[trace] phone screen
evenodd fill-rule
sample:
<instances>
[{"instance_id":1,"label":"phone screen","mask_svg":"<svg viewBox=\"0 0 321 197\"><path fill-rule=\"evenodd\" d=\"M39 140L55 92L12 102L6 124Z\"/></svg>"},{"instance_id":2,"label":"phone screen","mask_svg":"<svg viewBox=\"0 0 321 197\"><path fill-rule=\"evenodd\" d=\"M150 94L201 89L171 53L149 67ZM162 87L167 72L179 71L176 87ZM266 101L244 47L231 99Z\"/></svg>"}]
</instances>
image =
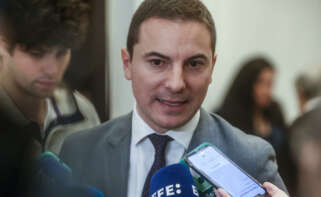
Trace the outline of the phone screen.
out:
<instances>
[{"instance_id":1,"label":"phone screen","mask_svg":"<svg viewBox=\"0 0 321 197\"><path fill-rule=\"evenodd\" d=\"M192 165L191 167L206 178L210 182L218 187L225 189L231 196L236 197L249 197L262 196L266 193L264 189L257 182L244 172L231 161L225 157L222 153L218 152L214 147L210 146L205 146L198 151L191 155L187 157L187 163Z\"/></svg>"}]
</instances>

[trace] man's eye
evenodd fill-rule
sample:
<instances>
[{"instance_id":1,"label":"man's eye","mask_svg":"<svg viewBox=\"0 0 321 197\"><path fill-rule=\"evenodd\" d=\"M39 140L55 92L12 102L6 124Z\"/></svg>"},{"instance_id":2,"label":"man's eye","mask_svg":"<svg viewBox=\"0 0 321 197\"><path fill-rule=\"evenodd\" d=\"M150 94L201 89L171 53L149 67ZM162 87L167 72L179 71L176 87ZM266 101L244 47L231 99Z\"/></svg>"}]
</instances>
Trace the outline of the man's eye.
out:
<instances>
[{"instance_id":1,"label":"man's eye","mask_svg":"<svg viewBox=\"0 0 321 197\"><path fill-rule=\"evenodd\" d=\"M204 63L202 61L198 61L194 60L189 62L189 67L193 68L197 68L203 65Z\"/></svg>"},{"instance_id":2,"label":"man's eye","mask_svg":"<svg viewBox=\"0 0 321 197\"><path fill-rule=\"evenodd\" d=\"M29 54L36 58L40 58L44 55L44 51L38 50L33 50L29 51Z\"/></svg>"},{"instance_id":3,"label":"man's eye","mask_svg":"<svg viewBox=\"0 0 321 197\"><path fill-rule=\"evenodd\" d=\"M62 49L61 49L57 51L56 56L58 57L62 57L66 55L67 55L67 54L69 50L70 49L64 49L66 48Z\"/></svg>"},{"instance_id":4,"label":"man's eye","mask_svg":"<svg viewBox=\"0 0 321 197\"><path fill-rule=\"evenodd\" d=\"M163 62L165 61L163 61L159 59L154 59L150 60L151 65L155 66L159 66L165 63Z\"/></svg>"}]
</instances>

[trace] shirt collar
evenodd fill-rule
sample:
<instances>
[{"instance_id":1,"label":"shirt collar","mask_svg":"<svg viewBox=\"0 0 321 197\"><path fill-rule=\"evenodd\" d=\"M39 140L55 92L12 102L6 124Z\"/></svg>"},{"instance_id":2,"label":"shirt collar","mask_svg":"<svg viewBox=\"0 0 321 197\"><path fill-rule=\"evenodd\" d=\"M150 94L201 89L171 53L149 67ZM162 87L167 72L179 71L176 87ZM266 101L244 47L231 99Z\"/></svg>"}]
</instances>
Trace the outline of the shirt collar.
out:
<instances>
[{"instance_id":1,"label":"shirt collar","mask_svg":"<svg viewBox=\"0 0 321 197\"><path fill-rule=\"evenodd\" d=\"M167 135L171 137L177 142L182 145L185 149L187 149L191 140L195 130L199 122L200 118L200 110L198 110L195 114L192 119L187 122L187 123L180 127L172 130L167 131L166 134ZM134 144L137 145L149 135L155 133L156 133L141 117L138 113L137 110L136 105L135 103L133 111L132 126L132 135Z\"/></svg>"}]
</instances>

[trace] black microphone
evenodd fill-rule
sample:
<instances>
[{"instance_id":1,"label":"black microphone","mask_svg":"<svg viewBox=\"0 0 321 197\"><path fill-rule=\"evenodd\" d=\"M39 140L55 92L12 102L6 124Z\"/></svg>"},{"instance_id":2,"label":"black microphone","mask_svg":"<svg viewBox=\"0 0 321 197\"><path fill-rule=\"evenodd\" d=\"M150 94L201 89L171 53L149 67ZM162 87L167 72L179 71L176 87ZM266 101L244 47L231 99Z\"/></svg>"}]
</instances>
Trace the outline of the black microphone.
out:
<instances>
[{"instance_id":1,"label":"black microphone","mask_svg":"<svg viewBox=\"0 0 321 197\"><path fill-rule=\"evenodd\" d=\"M77 185L73 184L72 179L72 170L64 163L53 153L49 152L45 152L36 160L34 168L34 173L32 179L32 188L31 190L32 196L43 196L52 197L56 196L63 197L103 197L104 195L99 191L93 187L85 185Z\"/></svg>"},{"instance_id":2,"label":"black microphone","mask_svg":"<svg viewBox=\"0 0 321 197\"><path fill-rule=\"evenodd\" d=\"M41 154L39 158L35 161L34 166L34 172L32 178L32 188L31 192L39 196L43 194L49 194L53 192L60 192L63 187L67 187L72 185L72 173L70 168L65 164L53 153L49 152L46 152Z\"/></svg>"},{"instance_id":3,"label":"black microphone","mask_svg":"<svg viewBox=\"0 0 321 197\"><path fill-rule=\"evenodd\" d=\"M188 168L181 164L173 164L159 170L152 177L149 190L150 192L149 196L152 197L199 197L198 192L190 172Z\"/></svg>"},{"instance_id":4,"label":"black microphone","mask_svg":"<svg viewBox=\"0 0 321 197\"><path fill-rule=\"evenodd\" d=\"M64 188L60 190L59 194L57 193L51 193L53 194L49 197L58 197L56 196L63 197L104 197L104 196L100 191L95 188L91 186L85 185L71 185L73 186L64 187Z\"/></svg>"}]
</instances>

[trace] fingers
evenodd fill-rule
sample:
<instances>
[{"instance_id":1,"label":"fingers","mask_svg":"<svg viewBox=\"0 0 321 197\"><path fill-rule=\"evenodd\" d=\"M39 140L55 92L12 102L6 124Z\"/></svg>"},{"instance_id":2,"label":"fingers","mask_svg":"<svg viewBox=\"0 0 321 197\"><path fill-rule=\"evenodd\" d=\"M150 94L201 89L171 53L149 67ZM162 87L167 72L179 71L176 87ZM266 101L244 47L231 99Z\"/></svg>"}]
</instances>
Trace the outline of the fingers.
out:
<instances>
[{"instance_id":1,"label":"fingers","mask_svg":"<svg viewBox=\"0 0 321 197\"><path fill-rule=\"evenodd\" d=\"M288 197L288 195L277 187L271 183L269 182L265 182L264 184L263 182L263 187L266 189L268 194L273 197Z\"/></svg>"},{"instance_id":2,"label":"fingers","mask_svg":"<svg viewBox=\"0 0 321 197\"><path fill-rule=\"evenodd\" d=\"M226 191L220 188L218 189L214 189L215 195L218 197L231 197Z\"/></svg>"},{"instance_id":3,"label":"fingers","mask_svg":"<svg viewBox=\"0 0 321 197\"><path fill-rule=\"evenodd\" d=\"M288 195L277 187L271 183L267 182L266 181L263 185L263 186L267 191L268 194L272 197L288 197ZM226 191L221 188L217 189L214 189L215 195L218 197L231 197Z\"/></svg>"},{"instance_id":4,"label":"fingers","mask_svg":"<svg viewBox=\"0 0 321 197\"><path fill-rule=\"evenodd\" d=\"M278 189L276 186L271 183L267 182L263 183L264 188L267 190L268 194L270 194L272 197L275 193L276 195L276 193Z\"/></svg>"}]
</instances>

